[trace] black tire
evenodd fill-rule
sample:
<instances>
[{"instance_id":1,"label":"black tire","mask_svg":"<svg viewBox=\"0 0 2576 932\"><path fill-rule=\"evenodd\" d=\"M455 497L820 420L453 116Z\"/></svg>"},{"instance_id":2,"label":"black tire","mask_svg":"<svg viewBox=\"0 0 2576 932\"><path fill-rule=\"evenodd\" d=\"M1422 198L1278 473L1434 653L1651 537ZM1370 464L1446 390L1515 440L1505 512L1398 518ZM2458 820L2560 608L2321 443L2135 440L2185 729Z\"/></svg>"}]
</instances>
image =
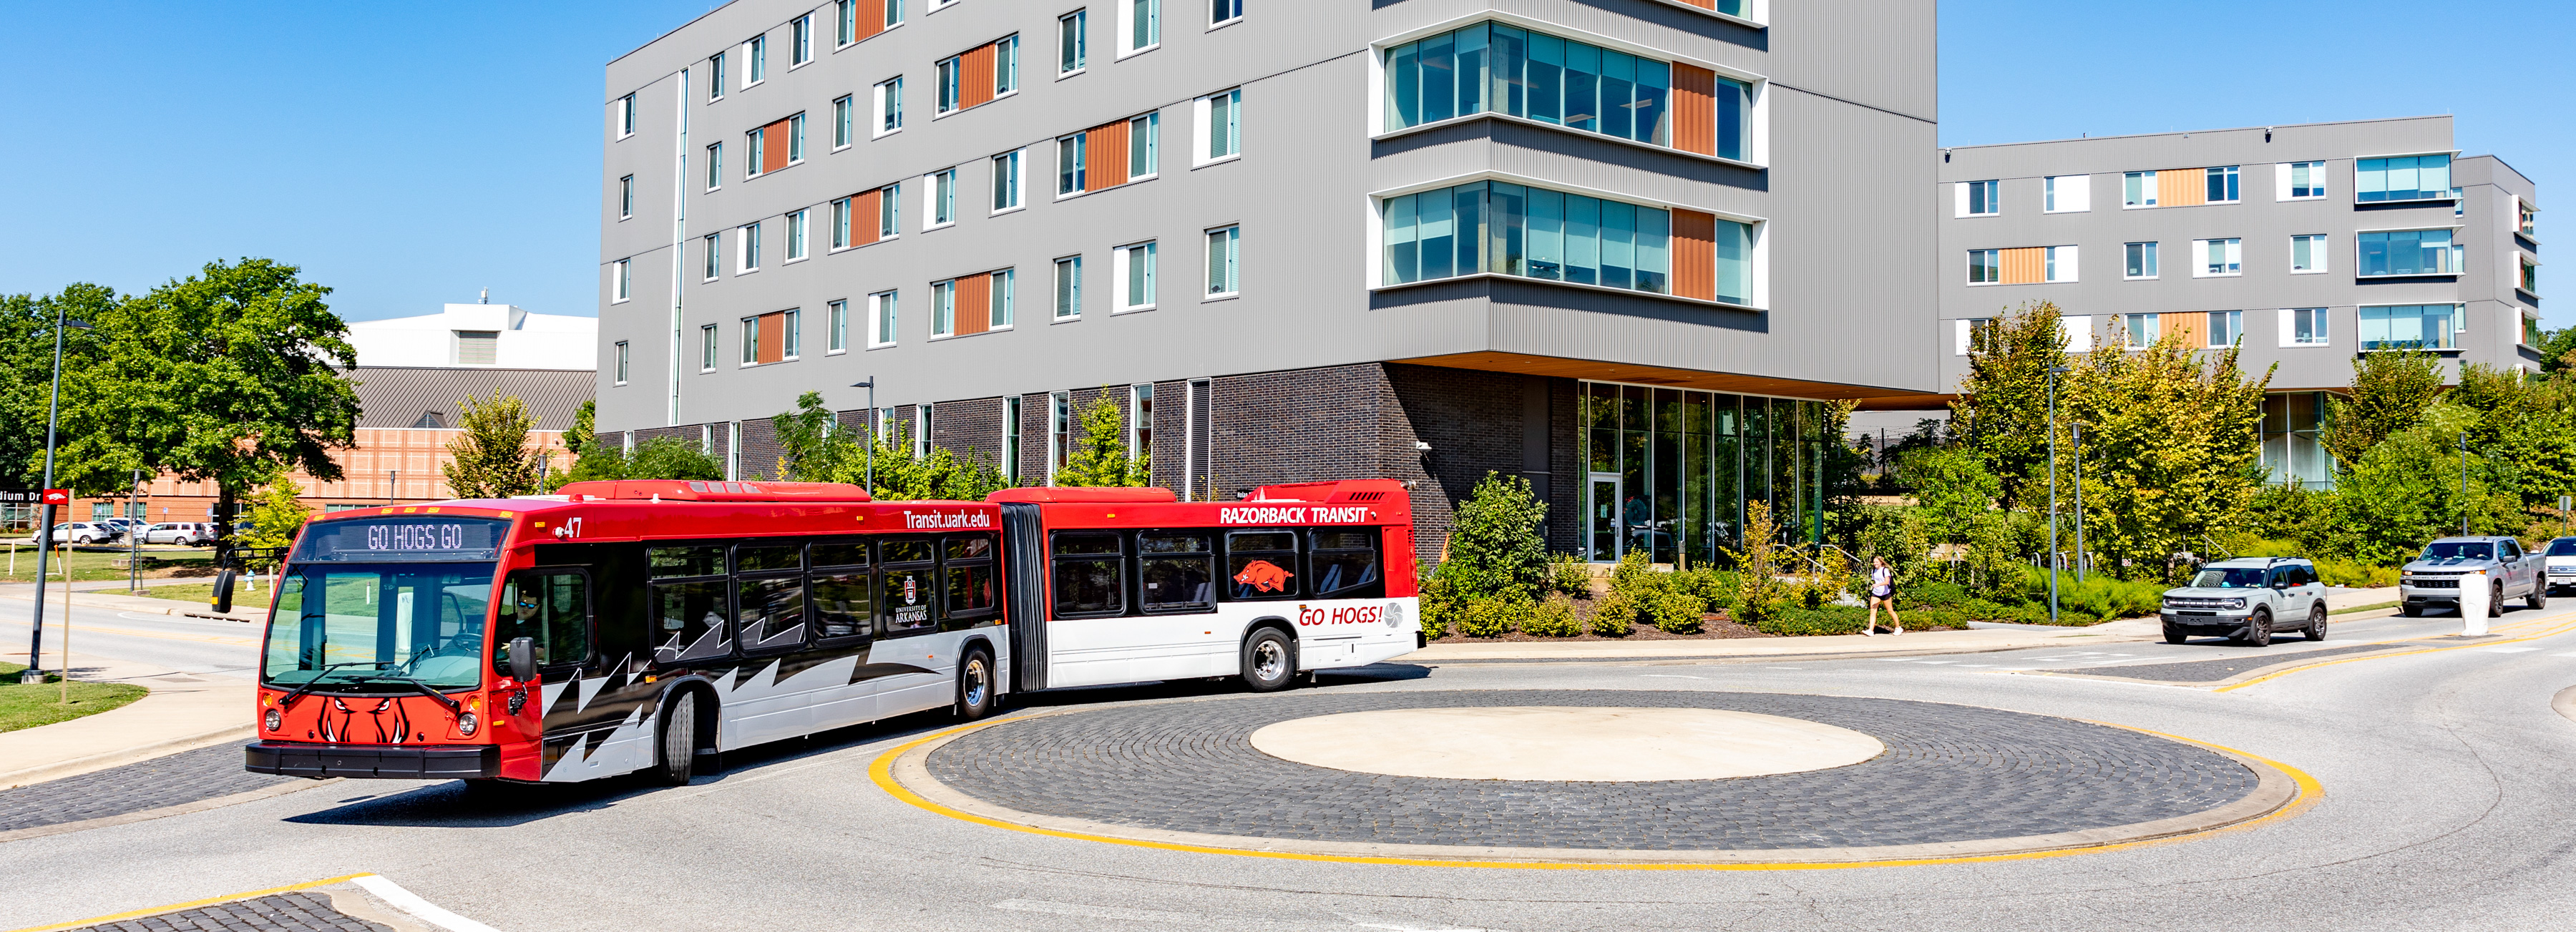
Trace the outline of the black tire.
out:
<instances>
[{"instance_id":1,"label":"black tire","mask_svg":"<svg viewBox=\"0 0 2576 932\"><path fill-rule=\"evenodd\" d=\"M2526 605L2529 610L2538 611L2545 609L2548 596L2547 585L2536 585L2526 598Z\"/></svg>"},{"instance_id":2,"label":"black tire","mask_svg":"<svg viewBox=\"0 0 2576 932\"><path fill-rule=\"evenodd\" d=\"M2504 591L2502 583L2498 582L2491 586L2491 595L2486 615L2491 618L2501 617L2503 613Z\"/></svg>"},{"instance_id":3,"label":"black tire","mask_svg":"<svg viewBox=\"0 0 2576 932\"><path fill-rule=\"evenodd\" d=\"M1241 650L1241 679L1249 690L1255 692L1272 692L1288 688L1295 679L1296 657L1293 643L1275 628L1261 628L1245 640Z\"/></svg>"},{"instance_id":4,"label":"black tire","mask_svg":"<svg viewBox=\"0 0 2576 932\"><path fill-rule=\"evenodd\" d=\"M974 649L967 652L959 665L957 690L954 711L958 718L969 721L978 720L992 713L997 706L998 697L994 689L993 661L988 653L981 649Z\"/></svg>"},{"instance_id":5,"label":"black tire","mask_svg":"<svg viewBox=\"0 0 2576 932\"><path fill-rule=\"evenodd\" d=\"M685 786L692 780L696 745L697 716L695 711L696 695L695 690L684 690L666 700L662 716L660 739L657 743L656 765L648 770L654 782L670 786Z\"/></svg>"},{"instance_id":6,"label":"black tire","mask_svg":"<svg viewBox=\"0 0 2576 932\"><path fill-rule=\"evenodd\" d=\"M2312 606L2309 623L2304 632L2307 640L2312 642L2323 641L2327 637L2329 621L2328 612L2323 603Z\"/></svg>"},{"instance_id":7,"label":"black tire","mask_svg":"<svg viewBox=\"0 0 2576 932\"><path fill-rule=\"evenodd\" d=\"M2258 610L2248 618L2247 634L2244 640L2248 645L2256 647L2269 647L2273 639L2272 620L2269 612L2265 610Z\"/></svg>"},{"instance_id":8,"label":"black tire","mask_svg":"<svg viewBox=\"0 0 2576 932\"><path fill-rule=\"evenodd\" d=\"M2422 617L2423 611L2420 603L2403 603L2400 608L2401 617L2413 618Z\"/></svg>"},{"instance_id":9,"label":"black tire","mask_svg":"<svg viewBox=\"0 0 2576 932\"><path fill-rule=\"evenodd\" d=\"M2169 644L2184 644L2189 636L2187 630L2179 626L2168 623L2163 626L2163 640Z\"/></svg>"}]
</instances>

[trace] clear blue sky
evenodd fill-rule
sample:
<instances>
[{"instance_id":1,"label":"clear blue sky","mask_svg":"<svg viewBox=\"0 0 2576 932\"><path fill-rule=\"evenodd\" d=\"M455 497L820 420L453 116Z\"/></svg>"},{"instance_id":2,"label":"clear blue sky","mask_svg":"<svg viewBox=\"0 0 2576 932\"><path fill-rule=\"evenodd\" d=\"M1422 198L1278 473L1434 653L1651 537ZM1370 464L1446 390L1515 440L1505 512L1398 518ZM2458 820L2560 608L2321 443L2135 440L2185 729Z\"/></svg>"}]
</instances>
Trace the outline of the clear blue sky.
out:
<instances>
[{"instance_id":1,"label":"clear blue sky","mask_svg":"<svg viewBox=\"0 0 2576 932\"><path fill-rule=\"evenodd\" d=\"M489 286L493 299L543 313L594 314L603 64L714 6L707 0L390 3L73 3L0 1L0 69L11 89L0 109L0 151L13 170L0 201L0 292L50 291L77 280L139 291L218 257L263 256L297 264L336 291L331 303L350 320L426 313ZM1946 0L1941 5L1941 142L1961 144L2444 113L2456 114L2457 146L2473 154L2497 154L2537 181L2548 205L2576 138L2568 91L2576 74L2576 4L2560 0L2185 1L2144 7L2087 0ZM2543 234L2576 221L2573 209L2543 214ZM1258 9L1300 0L1252 0Z\"/></svg>"}]
</instances>

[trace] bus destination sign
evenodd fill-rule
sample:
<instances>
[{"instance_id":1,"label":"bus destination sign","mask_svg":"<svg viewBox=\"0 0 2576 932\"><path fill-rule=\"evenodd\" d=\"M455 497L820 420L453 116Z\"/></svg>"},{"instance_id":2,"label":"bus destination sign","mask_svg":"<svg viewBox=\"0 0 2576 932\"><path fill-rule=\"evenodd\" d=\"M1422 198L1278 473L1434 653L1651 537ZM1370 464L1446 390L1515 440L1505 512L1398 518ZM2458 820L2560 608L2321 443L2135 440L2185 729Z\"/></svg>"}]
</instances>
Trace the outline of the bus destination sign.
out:
<instances>
[{"instance_id":1,"label":"bus destination sign","mask_svg":"<svg viewBox=\"0 0 2576 932\"><path fill-rule=\"evenodd\" d=\"M508 523L497 519L438 516L406 517L316 523L308 526L292 559L301 562L402 562L475 561L495 560Z\"/></svg>"}]
</instances>

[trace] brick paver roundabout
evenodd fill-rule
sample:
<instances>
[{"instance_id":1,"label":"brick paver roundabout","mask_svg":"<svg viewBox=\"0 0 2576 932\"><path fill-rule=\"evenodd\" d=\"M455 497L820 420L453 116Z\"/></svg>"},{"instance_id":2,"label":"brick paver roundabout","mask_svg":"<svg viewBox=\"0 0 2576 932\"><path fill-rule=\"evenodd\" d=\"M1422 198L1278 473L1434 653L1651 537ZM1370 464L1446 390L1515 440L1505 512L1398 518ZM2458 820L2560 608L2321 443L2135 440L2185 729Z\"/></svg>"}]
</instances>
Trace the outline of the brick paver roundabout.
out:
<instances>
[{"instance_id":1,"label":"brick paver roundabout","mask_svg":"<svg viewBox=\"0 0 2576 932\"><path fill-rule=\"evenodd\" d=\"M2302 793L2297 780L2264 762L2132 730L2025 713L1927 702L1792 694L1589 690L1302 693L1080 708L1003 721L888 756L883 772L936 807L1005 823L1150 842L1337 855L1596 860L1834 860L1988 854L2093 846L2208 829L2273 814ZM1309 717L1371 710L1518 706L1724 709L1805 720L1862 732L1886 744L1878 757L1832 769L1727 779L1608 782L1437 779L1352 772L1286 761L1261 752L1247 739L1264 725Z\"/></svg>"}]
</instances>

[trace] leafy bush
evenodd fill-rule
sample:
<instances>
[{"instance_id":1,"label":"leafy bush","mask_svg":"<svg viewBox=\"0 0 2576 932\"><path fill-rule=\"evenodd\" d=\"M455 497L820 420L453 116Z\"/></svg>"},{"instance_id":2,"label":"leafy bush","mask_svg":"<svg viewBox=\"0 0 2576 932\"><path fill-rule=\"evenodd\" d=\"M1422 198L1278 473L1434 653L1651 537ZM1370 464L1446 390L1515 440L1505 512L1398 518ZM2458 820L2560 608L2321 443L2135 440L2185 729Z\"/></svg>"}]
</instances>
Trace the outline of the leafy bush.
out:
<instances>
[{"instance_id":1,"label":"leafy bush","mask_svg":"<svg viewBox=\"0 0 2576 932\"><path fill-rule=\"evenodd\" d=\"M1548 580L1550 568L1541 530L1548 506L1535 498L1527 478L1489 473L1457 508L1443 569L1453 573L1462 593L1474 596L1495 596L1510 591L1525 601L1536 596Z\"/></svg>"},{"instance_id":2,"label":"leafy bush","mask_svg":"<svg viewBox=\"0 0 2576 932\"><path fill-rule=\"evenodd\" d=\"M1631 634L1639 611L1636 603L1623 594L1615 590L1594 602L1589 628L1592 633L1605 637L1623 637Z\"/></svg>"},{"instance_id":3,"label":"leafy bush","mask_svg":"<svg viewBox=\"0 0 2576 932\"><path fill-rule=\"evenodd\" d=\"M2369 565L2354 561L2329 558L2321 558L2314 561L2321 579L2328 585L2364 588L2390 587L2398 584L2400 573L2398 567Z\"/></svg>"},{"instance_id":4,"label":"leafy bush","mask_svg":"<svg viewBox=\"0 0 2576 932\"><path fill-rule=\"evenodd\" d=\"M1449 575L1435 569L1425 575L1420 585L1418 597L1422 629L1427 638L1436 639L1447 637L1463 606L1455 584Z\"/></svg>"},{"instance_id":5,"label":"leafy bush","mask_svg":"<svg viewBox=\"0 0 2576 932\"><path fill-rule=\"evenodd\" d=\"M1470 599L1458 615L1457 630L1464 636L1478 638L1494 638L1510 633L1517 621L1531 613L1532 605L1528 599L1513 590L1503 594Z\"/></svg>"},{"instance_id":6,"label":"leafy bush","mask_svg":"<svg viewBox=\"0 0 2576 932\"><path fill-rule=\"evenodd\" d=\"M1737 582L1736 574L1708 568L1674 572L1667 581L1667 586L1671 591L1686 593L1699 597L1712 611L1731 607L1735 602Z\"/></svg>"},{"instance_id":7,"label":"leafy bush","mask_svg":"<svg viewBox=\"0 0 2576 932\"><path fill-rule=\"evenodd\" d=\"M1707 602L1694 594L1674 591L1663 593L1650 603L1653 623L1662 632L1678 635L1695 635L1702 632L1703 617L1707 607Z\"/></svg>"},{"instance_id":8,"label":"leafy bush","mask_svg":"<svg viewBox=\"0 0 2576 932\"><path fill-rule=\"evenodd\" d=\"M1591 594L1592 575L1589 563L1577 555L1568 553L1552 554L1548 559L1547 574L1547 589L1573 597L1589 598Z\"/></svg>"},{"instance_id":9,"label":"leafy bush","mask_svg":"<svg viewBox=\"0 0 2576 932\"><path fill-rule=\"evenodd\" d=\"M1631 551L1624 556L1611 573L1610 588L1613 592L1624 594L1633 602L1640 605L1651 604L1652 598L1666 591L1669 574L1655 570L1647 554L1641 551Z\"/></svg>"},{"instance_id":10,"label":"leafy bush","mask_svg":"<svg viewBox=\"0 0 2576 932\"><path fill-rule=\"evenodd\" d=\"M1528 619L1520 625L1523 632L1539 637L1572 637L1583 633L1584 628L1577 619L1574 600L1562 591L1551 594L1536 605Z\"/></svg>"},{"instance_id":11,"label":"leafy bush","mask_svg":"<svg viewBox=\"0 0 2576 932\"><path fill-rule=\"evenodd\" d=\"M1814 636L1859 634L1868 621L1867 609L1838 605L1814 609L1791 607L1781 609L1757 628L1764 633L1779 636ZM1919 609L1903 613L1904 627L1909 630L1963 629L1967 627L1965 618L1952 611L1944 609ZM1882 615L1881 626L1890 624Z\"/></svg>"}]
</instances>

